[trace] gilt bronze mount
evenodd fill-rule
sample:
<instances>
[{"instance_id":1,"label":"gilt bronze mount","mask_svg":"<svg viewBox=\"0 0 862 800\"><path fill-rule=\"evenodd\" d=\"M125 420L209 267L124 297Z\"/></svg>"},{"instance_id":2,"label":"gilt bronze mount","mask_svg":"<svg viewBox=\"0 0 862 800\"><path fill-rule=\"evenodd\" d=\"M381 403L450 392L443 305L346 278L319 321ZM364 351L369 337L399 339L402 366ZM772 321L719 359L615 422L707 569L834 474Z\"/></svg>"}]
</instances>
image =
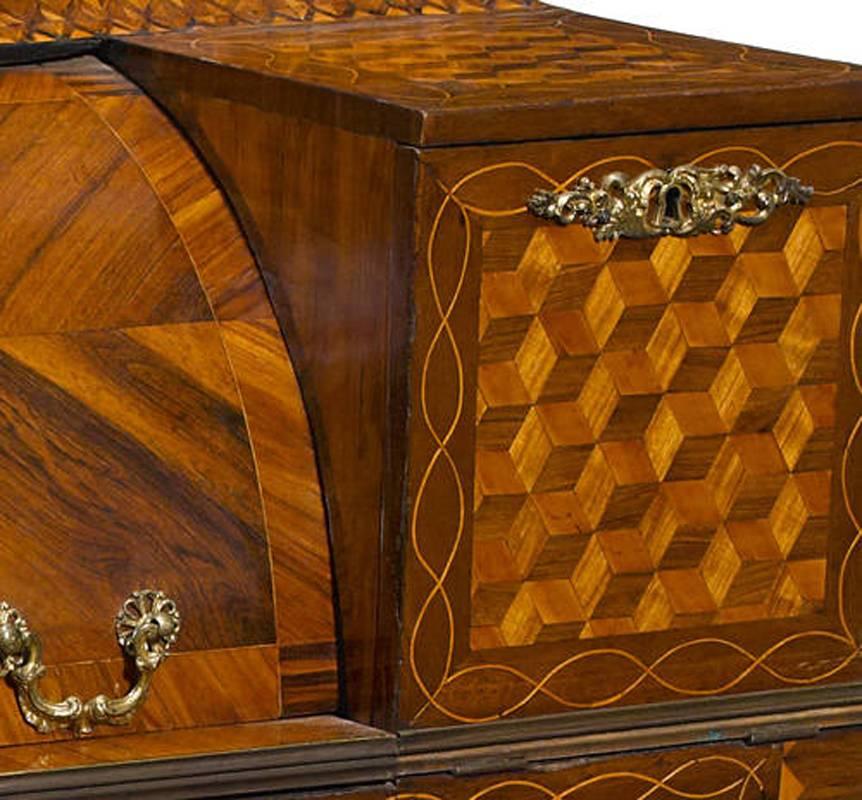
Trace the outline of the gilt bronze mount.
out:
<instances>
[{"instance_id":1,"label":"gilt bronze mount","mask_svg":"<svg viewBox=\"0 0 862 800\"><path fill-rule=\"evenodd\" d=\"M146 698L155 671L166 657L180 630L180 616L175 603L161 591L146 589L133 592L124 602L115 619L115 630L118 642L125 655L134 661L136 677L133 685L123 697L113 698L100 694L86 701L74 695L53 702L42 695L38 684L45 671L40 638L30 627L22 614L6 602L0 602L0 677L6 677L15 688L19 707L26 722L43 734L59 729L70 729L79 734L90 733L96 724L127 725Z\"/></svg>"},{"instance_id":2,"label":"gilt bronze mount","mask_svg":"<svg viewBox=\"0 0 862 800\"><path fill-rule=\"evenodd\" d=\"M737 225L754 226L764 223L778 208L786 205L807 203L814 190L778 169L753 165L747 170L734 166L724 165L708 168L686 165L666 170L658 169L650 170L633 179L621 172L610 173L598 184L586 177L580 178L571 189L559 192L537 191L527 200L527 207L534 215L564 225L579 223L592 230L597 241L616 240L620 238L638 239L667 236L688 237L704 234L727 234Z\"/></svg>"}]
</instances>

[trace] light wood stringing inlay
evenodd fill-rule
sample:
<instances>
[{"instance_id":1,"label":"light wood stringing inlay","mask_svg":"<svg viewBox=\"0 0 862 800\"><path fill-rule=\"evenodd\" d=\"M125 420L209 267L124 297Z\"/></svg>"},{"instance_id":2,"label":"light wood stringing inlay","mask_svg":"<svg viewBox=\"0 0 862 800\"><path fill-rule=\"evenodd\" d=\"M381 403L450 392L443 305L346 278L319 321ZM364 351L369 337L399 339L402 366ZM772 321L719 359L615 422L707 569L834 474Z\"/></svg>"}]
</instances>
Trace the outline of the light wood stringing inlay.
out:
<instances>
[{"instance_id":1,"label":"light wood stringing inlay","mask_svg":"<svg viewBox=\"0 0 862 800\"><path fill-rule=\"evenodd\" d=\"M620 636L617 641L569 640L519 648L474 649L468 656L461 645L470 646L470 624L462 625L452 600L462 598L463 558L473 553L473 520L468 518L466 487L473 488L473 462L461 450L475 441L463 433L462 420L475 429L475 393L463 394L470 382L464 355L470 348L452 321L468 291L467 274L475 265L473 242L485 232L515 223L526 210L511 196L489 194L489 189L517 176L524 194L542 184L560 191L593 169L609 170L614 162L636 162L647 168L658 166L645 157L620 154L599 159L561 178L522 158L486 164L472 160L472 170L435 178L442 191L425 246L425 293L433 311L423 339L425 355L416 371L422 411L416 434L427 451L416 470L409 544L421 585L409 620L410 633L405 645L406 668L417 690L409 714L412 724L475 723L499 719L535 709L587 709L628 703L645 691L657 698L714 696L743 690L745 686L812 686L853 674L859 651L853 578L862 532L850 478L862 435L862 422L853 407L862 388L855 345L862 309L853 303L844 335L851 354L847 372L856 380L847 401L851 406L842 428L833 502L842 539L829 568L836 592L834 620L816 614L792 625L793 619L758 621L759 639L743 635L749 623L710 630L704 626L655 632L657 648L643 648L648 636ZM760 146L733 141L686 158L693 164L741 156L785 170L792 168L815 183L815 207L841 204L830 201L862 184L858 163L862 141L839 137L812 143L792 156L786 152L776 160ZM686 659L710 659L716 670L683 673L674 667ZM452 389L448 404L432 406L429 401L444 377ZM450 508L439 501L447 492L453 501ZM447 648L439 651L440 623ZM590 682L601 671L607 680ZM495 695L483 692L486 685L494 686ZM856 259L849 247L843 256Z\"/></svg>"}]
</instances>

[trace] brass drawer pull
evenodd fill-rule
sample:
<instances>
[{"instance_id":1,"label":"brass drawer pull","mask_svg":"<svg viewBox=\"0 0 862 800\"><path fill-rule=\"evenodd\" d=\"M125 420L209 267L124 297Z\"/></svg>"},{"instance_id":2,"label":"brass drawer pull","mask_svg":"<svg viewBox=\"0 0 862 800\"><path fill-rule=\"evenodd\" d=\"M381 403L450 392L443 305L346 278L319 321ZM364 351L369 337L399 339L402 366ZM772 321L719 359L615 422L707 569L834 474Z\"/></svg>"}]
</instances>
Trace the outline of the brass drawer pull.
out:
<instances>
[{"instance_id":1,"label":"brass drawer pull","mask_svg":"<svg viewBox=\"0 0 862 800\"><path fill-rule=\"evenodd\" d=\"M42 734L65 727L81 734L92 732L93 725L102 723L114 725L127 724L146 697L154 672L164 660L180 629L180 617L175 603L162 592L154 590L138 590L128 597L116 617L115 628L117 639L124 653L133 659L137 674L134 684L123 697L111 698L100 694L85 702L73 695L59 701L49 701L39 691L39 682L44 672L41 641L18 610L4 602L0 604L0 677L8 677L15 687L18 703L24 719Z\"/></svg>"},{"instance_id":2,"label":"brass drawer pull","mask_svg":"<svg viewBox=\"0 0 862 800\"><path fill-rule=\"evenodd\" d=\"M596 240L638 239L664 236L687 237L703 234L727 234L738 224L748 226L761 225L779 207L790 204L805 204L813 194L813 187L803 186L799 180L788 176L780 170L753 165L746 172L736 165L705 168L687 165L666 170L658 169L650 170L633 179L620 172L609 173L598 186L589 178L581 177L570 190L560 192L538 191L529 198L526 206L535 215L564 225L579 223L592 230Z\"/></svg>"}]
</instances>

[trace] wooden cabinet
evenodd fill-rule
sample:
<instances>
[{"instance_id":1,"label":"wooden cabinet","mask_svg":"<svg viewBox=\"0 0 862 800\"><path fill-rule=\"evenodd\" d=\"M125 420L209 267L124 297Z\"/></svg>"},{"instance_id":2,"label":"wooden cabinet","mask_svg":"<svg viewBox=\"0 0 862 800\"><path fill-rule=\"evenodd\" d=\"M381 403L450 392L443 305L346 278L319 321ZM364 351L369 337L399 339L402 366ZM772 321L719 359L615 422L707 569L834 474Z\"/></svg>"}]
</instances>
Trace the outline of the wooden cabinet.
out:
<instances>
[{"instance_id":1,"label":"wooden cabinet","mask_svg":"<svg viewBox=\"0 0 862 800\"><path fill-rule=\"evenodd\" d=\"M850 798L855 784L833 770L860 725L859 450L862 379L857 368L862 212L862 71L856 67L655 32L542 6L245 4L231 15L209 7L68 13L63 27L19 15L0 75L0 200L7 257L0 266L1 566L3 593L44 641L46 697L119 695L139 676L112 636L112 615L134 589L163 591L183 620L145 609L142 624L177 636L128 728L106 727L100 700L80 712L95 728L90 739L71 723L46 737L23 720L15 701L32 677L13 657L9 689L0 693L0 793L11 796L282 796L452 800L627 797Z\"/></svg>"}]
</instances>

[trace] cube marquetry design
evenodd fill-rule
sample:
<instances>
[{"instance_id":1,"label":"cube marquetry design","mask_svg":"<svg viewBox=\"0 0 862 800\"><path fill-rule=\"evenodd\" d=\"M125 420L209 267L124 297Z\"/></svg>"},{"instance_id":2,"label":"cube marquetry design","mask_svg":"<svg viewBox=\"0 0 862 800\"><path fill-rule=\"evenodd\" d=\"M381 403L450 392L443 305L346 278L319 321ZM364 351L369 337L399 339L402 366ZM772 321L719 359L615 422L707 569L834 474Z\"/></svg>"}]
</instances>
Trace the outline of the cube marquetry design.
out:
<instances>
[{"instance_id":1,"label":"cube marquetry design","mask_svg":"<svg viewBox=\"0 0 862 800\"><path fill-rule=\"evenodd\" d=\"M824 597L840 311L840 279L847 218L845 206L782 211L760 229L737 228L731 235L598 244L585 229L534 224L493 228L484 233L477 409L477 440L471 640L475 649L798 616L819 609Z\"/></svg>"}]
</instances>

